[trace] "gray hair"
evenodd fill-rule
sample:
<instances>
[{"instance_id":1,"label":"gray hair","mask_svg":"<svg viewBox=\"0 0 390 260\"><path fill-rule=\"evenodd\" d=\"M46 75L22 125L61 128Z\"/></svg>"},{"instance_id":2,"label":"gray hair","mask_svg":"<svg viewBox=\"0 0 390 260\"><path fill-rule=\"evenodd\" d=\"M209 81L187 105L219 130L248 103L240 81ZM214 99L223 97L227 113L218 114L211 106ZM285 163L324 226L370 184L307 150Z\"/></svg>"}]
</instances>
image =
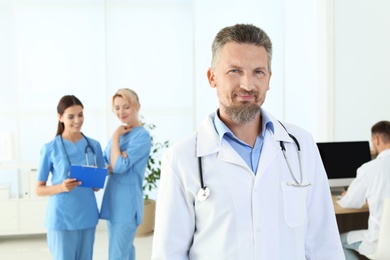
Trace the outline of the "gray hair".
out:
<instances>
[{"instance_id":1,"label":"gray hair","mask_svg":"<svg viewBox=\"0 0 390 260\"><path fill-rule=\"evenodd\" d=\"M268 60L268 70L271 71L272 48L272 44L270 39L266 33L261 29L253 25L249 24L236 24L236 25L224 28L219 31L214 40L212 44L212 67L214 70L218 62L220 52L223 46L227 43L232 42L239 43L252 44L258 46L263 46L267 52Z\"/></svg>"}]
</instances>

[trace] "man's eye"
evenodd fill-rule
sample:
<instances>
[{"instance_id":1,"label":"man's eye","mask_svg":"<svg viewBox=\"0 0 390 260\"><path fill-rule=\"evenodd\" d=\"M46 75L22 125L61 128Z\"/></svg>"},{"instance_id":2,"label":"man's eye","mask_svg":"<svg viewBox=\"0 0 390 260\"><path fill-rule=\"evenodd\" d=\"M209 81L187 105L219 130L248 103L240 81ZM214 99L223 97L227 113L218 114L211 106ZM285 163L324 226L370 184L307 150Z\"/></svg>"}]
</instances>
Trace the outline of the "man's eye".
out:
<instances>
[{"instance_id":1,"label":"man's eye","mask_svg":"<svg viewBox=\"0 0 390 260\"><path fill-rule=\"evenodd\" d=\"M232 73L236 73L240 72L236 69L233 69L229 71Z\"/></svg>"}]
</instances>

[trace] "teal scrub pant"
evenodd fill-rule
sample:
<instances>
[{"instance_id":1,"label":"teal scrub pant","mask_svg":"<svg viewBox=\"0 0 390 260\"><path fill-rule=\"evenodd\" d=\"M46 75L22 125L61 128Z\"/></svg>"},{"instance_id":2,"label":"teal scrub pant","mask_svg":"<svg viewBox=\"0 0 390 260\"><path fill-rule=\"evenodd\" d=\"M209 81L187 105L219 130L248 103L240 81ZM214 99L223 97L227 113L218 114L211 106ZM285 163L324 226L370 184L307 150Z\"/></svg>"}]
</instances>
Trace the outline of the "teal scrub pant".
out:
<instances>
[{"instance_id":1,"label":"teal scrub pant","mask_svg":"<svg viewBox=\"0 0 390 260\"><path fill-rule=\"evenodd\" d=\"M48 230L47 235L47 239L49 248L55 260L92 260L93 254L93 248L95 237L95 233L96 227L86 229L78 230Z\"/></svg>"},{"instance_id":2,"label":"teal scrub pant","mask_svg":"<svg viewBox=\"0 0 390 260\"><path fill-rule=\"evenodd\" d=\"M126 224L120 223L114 223L107 220L107 227L109 243L109 260L135 260L135 248L133 244L136 232L138 225L135 223Z\"/></svg>"}]
</instances>

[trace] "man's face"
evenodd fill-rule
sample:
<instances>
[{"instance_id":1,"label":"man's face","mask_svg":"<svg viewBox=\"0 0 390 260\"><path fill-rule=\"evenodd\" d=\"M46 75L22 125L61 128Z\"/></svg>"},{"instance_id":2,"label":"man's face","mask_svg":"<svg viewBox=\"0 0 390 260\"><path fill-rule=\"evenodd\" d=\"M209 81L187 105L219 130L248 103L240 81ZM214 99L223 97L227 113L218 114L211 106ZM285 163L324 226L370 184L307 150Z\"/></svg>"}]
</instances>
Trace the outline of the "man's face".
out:
<instances>
[{"instance_id":1,"label":"man's face","mask_svg":"<svg viewBox=\"0 0 390 260\"><path fill-rule=\"evenodd\" d=\"M259 113L269 87L270 78L272 73L268 69L268 57L265 48L261 46L256 46L252 44L240 44L231 42L224 45L220 52L216 67L208 70L208 77L210 86L216 88L218 97L220 104L219 108L221 119L231 120L236 124L246 124L252 122Z\"/></svg>"}]
</instances>

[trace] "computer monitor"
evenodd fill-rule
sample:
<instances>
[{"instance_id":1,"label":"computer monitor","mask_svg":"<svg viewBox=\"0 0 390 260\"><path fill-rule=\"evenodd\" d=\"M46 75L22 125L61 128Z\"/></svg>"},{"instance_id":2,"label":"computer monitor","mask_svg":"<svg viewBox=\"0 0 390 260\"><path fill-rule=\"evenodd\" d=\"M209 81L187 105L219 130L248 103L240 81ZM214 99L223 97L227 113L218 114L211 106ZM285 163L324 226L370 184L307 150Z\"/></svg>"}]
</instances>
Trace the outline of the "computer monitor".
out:
<instances>
[{"instance_id":1,"label":"computer monitor","mask_svg":"<svg viewBox=\"0 0 390 260\"><path fill-rule=\"evenodd\" d=\"M317 143L318 148L322 159L322 161L328 177L330 187L342 187L349 186L352 181L356 176L356 172L359 167L363 164L371 160L370 146L368 141L351 141L347 142L321 142Z\"/></svg>"}]
</instances>

